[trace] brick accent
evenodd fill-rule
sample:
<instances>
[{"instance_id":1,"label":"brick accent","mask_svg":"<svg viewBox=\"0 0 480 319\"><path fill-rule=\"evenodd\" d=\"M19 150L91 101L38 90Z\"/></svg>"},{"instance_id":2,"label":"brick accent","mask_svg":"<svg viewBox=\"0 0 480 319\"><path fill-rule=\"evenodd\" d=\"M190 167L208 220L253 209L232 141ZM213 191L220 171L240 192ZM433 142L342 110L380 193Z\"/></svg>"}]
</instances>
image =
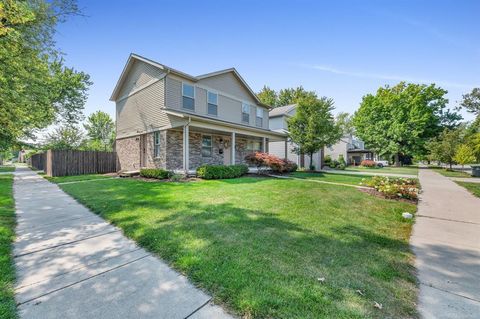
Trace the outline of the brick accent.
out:
<instances>
[{"instance_id":1,"label":"brick accent","mask_svg":"<svg viewBox=\"0 0 480 319\"><path fill-rule=\"evenodd\" d=\"M150 168L161 168L169 170L183 170L183 131L171 129L160 131L160 156L154 159L154 133L149 133L143 136L119 139L115 142L121 170L136 170L140 169L141 157L141 140L145 137L145 151L144 166ZM197 132L189 132L189 140L190 148L189 157L189 169L195 169L204 164L224 164L225 153L224 142L228 141L231 146L231 138L229 135L213 134L209 134ZM235 164L245 163L244 157L252 151L247 151L247 138L242 138L236 137L236 151ZM202 157L202 135L207 135L212 136L212 157ZM226 152L230 152L229 148Z\"/></svg>"},{"instance_id":2,"label":"brick accent","mask_svg":"<svg viewBox=\"0 0 480 319\"><path fill-rule=\"evenodd\" d=\"M135 137L124 138L116 140L116 150L118 158L118 170L138 170L140 167L140 136L133 136Z\"/></svg>"}]
</instances>

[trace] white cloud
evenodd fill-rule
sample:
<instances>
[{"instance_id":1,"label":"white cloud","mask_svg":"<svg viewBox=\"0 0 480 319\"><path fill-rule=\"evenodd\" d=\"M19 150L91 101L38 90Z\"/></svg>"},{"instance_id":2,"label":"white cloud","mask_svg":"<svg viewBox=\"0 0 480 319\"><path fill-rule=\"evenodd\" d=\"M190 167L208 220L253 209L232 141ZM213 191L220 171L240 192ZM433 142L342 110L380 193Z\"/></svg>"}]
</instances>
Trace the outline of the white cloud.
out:
<instances>
[{"instance_id":1,"label":"white cloud","mask_svg":"<svg viewBox=\"0 0 480 319\"><path fill-rule=\"evenodd\" d=\"M440 86L460 88L469 90L476 86L475 85L445 81L430 79L424 79L398 75L388 74L382 74L363 72L358 72L348 71L342 70L328 66L322 65L302 65L305 67L325 72L353 77L364 78L378 79L394 81L404 81L409 82L429 84L434 83Z\"/></svg>"}]
</instances>

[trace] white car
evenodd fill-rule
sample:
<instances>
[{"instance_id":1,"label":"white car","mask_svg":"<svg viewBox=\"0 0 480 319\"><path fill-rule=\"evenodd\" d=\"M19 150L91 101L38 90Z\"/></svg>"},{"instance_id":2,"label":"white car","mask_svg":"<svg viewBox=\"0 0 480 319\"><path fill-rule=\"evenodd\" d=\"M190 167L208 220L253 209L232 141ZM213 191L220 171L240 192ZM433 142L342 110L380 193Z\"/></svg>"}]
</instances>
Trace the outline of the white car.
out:
<instances>
[{"instance_id":1,"label":"white car","mask_svg":"<svg viewBox=\"0 0 480 319\"><path fill-rule=\"evenodd\" d=\"M376 165L379 167L389 166L389 165L388 161L384 160L378 160L380 161L376 161Z\"/></svg>"}]
</instances>

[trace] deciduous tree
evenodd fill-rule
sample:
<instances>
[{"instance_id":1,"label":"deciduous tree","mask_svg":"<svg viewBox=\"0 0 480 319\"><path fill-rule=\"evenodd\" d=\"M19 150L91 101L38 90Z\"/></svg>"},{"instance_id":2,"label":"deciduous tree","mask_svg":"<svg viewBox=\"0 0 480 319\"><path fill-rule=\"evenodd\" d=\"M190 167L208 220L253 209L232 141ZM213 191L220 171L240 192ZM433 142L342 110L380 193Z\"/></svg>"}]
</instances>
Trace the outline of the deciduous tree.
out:
<instances>
[{"instance_id":1,"label":"deciduous tree","mask_svg":"<svg viewBox=\"0 0 480 319\"><path fill-rule=\"evenodd\" d=\"M0 150L8 148L23 138L32 137L34 132L56 122L77 123L82 117L82 112L86 98L86 92L90 83L88 75L65 66L60 52L55 46L54 38L56 25L65 20L67 16L79 13L75 0L56 0L52 1L40 0L5 0L0 3L0 115Z\"/></svg>"},{"instance_id":2,"label":"deciduous tree","mask_svg":"<svg viewBox=\"0 0 480 319\"><path fill-rule=\"evenodd\" d=\"M458 116L455 112L447 112L446 107L448 101L445 96L447 91L434 85L409 84L402 82L393 87L387 86L379 88L375 95L369 94L363 97L360 107L356 112L353 120L357 135L372 149L380 155L394 155L396 165L401 165L399 159L401 155L419 156L426 153L425 144L429 139L438 135L442 130L446 122L451 122L453 115Z\"/></svg>"},{"instance_id":3,"label":"deciduous tree","mask_svg":"<svg viewBox=\"0 0 480 319\"><path fill-rule=\"evenodd\" d=\"M470 164L474 163L476 159L473 151L468 144L462 144L457 147L454 157L454 161L459 164L462 165L462 169L463 168L465 164Z\"/></svg>"},{"instance_id":4,"label":"deciduous tree","mask_svg":"<svg viewBox=\"0 0 480 319\"><path fill-rule=\"evenodd\" d=\"M84 126L87 132L87 135L90 139L91 143L89 143L92 149L97 149L105 151L111 150L113 145L115 130L115 125L109 114L102 111L97 111L88 117Z\"/></svg>"},{"instance_id":5,"label":"deciduous tree","mask_svg":"<svg viewBox=\"0 0 480 319\"><path fill-rule=\"evenodd\" d=\"M340 128L336 125L332 112L334 108L333 100L325 97L319 99L312 96L308 96L298 101L298 105L296 109L296 114L288 120L288 125L289 137L296 146L294 150L297 154L308 154L310 157L310 167L312 167L312 160L313 154L324 148L327 145L335 144L341 136Z\"/></svg>"}]
</instances>

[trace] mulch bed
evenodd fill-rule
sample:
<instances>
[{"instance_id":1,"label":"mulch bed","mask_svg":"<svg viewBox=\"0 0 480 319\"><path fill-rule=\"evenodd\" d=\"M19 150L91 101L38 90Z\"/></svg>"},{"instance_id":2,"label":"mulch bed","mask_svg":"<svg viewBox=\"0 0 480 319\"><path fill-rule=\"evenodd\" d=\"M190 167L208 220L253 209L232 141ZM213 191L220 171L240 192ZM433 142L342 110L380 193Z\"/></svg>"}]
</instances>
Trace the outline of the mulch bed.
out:
<instances>
[{"instance_id":1,"label":"mulch bed","mask_svg":"<svg viewBox=\"0 0 480 319\"><path fill-rule=\"evenodd\" d=\"M358 188L359 191L375 196L380 198L392 200L409 203L416 204L418 203L418 198L417 200L413 200L409 199L395 197L393 198L387 197L382 193L378 191L373 188Z\"/></svg>"}]
</instances>

